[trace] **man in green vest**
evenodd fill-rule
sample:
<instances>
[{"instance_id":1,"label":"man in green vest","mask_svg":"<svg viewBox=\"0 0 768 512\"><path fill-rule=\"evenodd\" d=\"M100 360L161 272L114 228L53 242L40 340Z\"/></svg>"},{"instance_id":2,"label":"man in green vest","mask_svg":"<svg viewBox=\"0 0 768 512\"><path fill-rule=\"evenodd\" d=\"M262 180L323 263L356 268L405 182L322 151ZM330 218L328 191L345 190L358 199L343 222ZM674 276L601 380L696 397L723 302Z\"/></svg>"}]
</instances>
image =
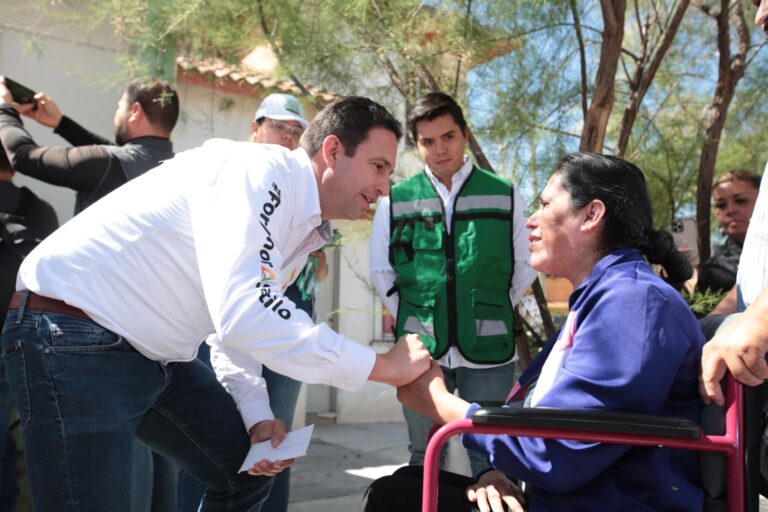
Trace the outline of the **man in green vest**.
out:
<instances>
[{"instance_id":1,"label":"man in green vest","mask_svg":"<svg viewBox=\"0 0 768 512\"><path fill-rule=\"evenodd\" d=\"M371 239L371 270L373 284L384 305L395 317L395 336L416 332L441 366L449 390L457 389L461 397L470 402L504 401L514 383L515 365L515 348L513 332L513 304L523 295L535 276L530 262L522 199L507 181L477 167L466 157L467 127L462 110L451 96L443 93L430 93L417 100L408 118L411 135L425 164L424 170L392 188L389 198L382 198L375 214ZM410 441L411 464L422 464L431 420L404 407ZM479 454L469 452L473 474L488 466Z\"/></svg>"}]
</instances>

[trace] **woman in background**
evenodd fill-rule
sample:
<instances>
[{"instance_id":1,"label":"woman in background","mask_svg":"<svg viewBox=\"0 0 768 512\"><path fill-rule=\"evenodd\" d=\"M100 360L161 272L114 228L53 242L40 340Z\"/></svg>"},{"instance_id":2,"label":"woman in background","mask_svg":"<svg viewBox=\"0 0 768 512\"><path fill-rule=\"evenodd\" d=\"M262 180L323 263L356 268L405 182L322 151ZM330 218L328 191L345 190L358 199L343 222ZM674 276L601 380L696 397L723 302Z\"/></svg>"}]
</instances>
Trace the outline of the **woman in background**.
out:
<instances>
[{"instance_id":1,"label":"woman in background","mask_svg":"<svg viewBox=\"0 0 768 512\"><path fill-rule=\"evenodd\" d=\"M726 236L725 243L716 250L714 255L700 266L696 288L700 291L726 292L735 286L737 269L746 233L755 204L762 176L752 171L744 169L737 169L719 176L713 184L713 202L716 220L721 230Z\"/></svg>"}]
</instances>

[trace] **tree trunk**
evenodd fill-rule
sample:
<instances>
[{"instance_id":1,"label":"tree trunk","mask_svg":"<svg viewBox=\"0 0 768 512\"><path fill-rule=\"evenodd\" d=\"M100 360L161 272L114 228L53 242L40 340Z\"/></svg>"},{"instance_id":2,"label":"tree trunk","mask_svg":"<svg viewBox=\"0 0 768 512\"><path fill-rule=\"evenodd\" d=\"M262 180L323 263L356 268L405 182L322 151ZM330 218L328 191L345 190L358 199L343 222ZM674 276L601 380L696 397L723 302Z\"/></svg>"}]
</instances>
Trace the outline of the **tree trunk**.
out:
<instances>
[{"instance_id":1,"label":"tree trunk","mask_svg":"<svg viewBox=\"0 0 768 512\"><path fill-rule=\"evenodd\" d=\"M690 3L690 0L682 0L678 5L667 26L661 34L661 40L649 57L648 52L643 50L641 59L637 64L634 75L630 81L630 98L622 119L618 139L616 154L621 157L625 155L632 129L644 97L648 90L662 61L666 54L678 30L683 17ZM643 48L647 48L647 30Z\"/></svg>"},{"instance_id":2,"label":"tree trunk","mask_svg":"<svg viewBox=\"0 0 768 512\"><path fill-rule=\"evenodd\" d=\"M738 51L731 58L729 11L729 0L721 0L720 11L714 15L718 30L717 40L719 53L718 78L712 102L708 108L705 136L700 159L697 186L697 220L699 258L702 263L710 258L710 208L713 176L722 133L729 107L734 96L738 81L744 76L746 68L746 55L749 44L749 36L741 2L735 2L733 18L739 38Z\"/></svg>"},{"instance_id":3,"label":"tree trunk","mask_svg":"<svg viewBox=\"0 0 768 512\"><path fill-rule=\"evenodd\" d=\"M608 122L615 98L615 80L623 40L626 0L601 0L601 7L604 23L603 37L600 58L593 91L592 102L588 110L584 123L580 146L580 151L589 151L595 153L602 153L606 130Z\"/></svg>"}]
</instances>

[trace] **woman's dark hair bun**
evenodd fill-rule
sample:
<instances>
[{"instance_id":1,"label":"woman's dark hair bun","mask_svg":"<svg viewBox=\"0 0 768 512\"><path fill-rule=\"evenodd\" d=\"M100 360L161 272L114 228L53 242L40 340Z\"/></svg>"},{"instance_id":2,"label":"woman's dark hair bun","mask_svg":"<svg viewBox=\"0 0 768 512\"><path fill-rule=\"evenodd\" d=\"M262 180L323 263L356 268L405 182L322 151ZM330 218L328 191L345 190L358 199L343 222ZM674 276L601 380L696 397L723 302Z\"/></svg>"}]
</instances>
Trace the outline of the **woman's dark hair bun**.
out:
<instances>
[{"instance_id":1,"label":"woman's dark hair bun","mask_svg":"<svg viewBox=\"0 0 768 512\"><path fill-rule=\"evenodd\" d=\"M649 236L649 246L646 252L646 255L651 263L658 264L663 266L672 282L682 282L691 278L693 274L693 269L687 257L683 254L679 252L675 246L673 238L671 234L665 231L653 230Z\"/></svg>"}]
</instances>

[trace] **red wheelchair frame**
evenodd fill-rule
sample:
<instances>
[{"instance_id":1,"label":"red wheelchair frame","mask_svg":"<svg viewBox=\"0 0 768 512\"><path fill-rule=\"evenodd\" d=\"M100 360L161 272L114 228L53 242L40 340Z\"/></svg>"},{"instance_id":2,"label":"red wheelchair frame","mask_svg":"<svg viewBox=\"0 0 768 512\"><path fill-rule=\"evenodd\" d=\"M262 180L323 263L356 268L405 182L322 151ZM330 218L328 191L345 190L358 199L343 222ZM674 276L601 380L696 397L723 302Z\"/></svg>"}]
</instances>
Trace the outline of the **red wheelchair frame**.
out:
<instances>
[{"instance_id":1,"label":"red wheelchair frame","mask_svg":"<svg viewBox=\"0 0 768 512\"><path fill-rule=\"evenodd\" d=\"M745 447L744 425L745 411L745 394L741 385L729 374L726 380L725 431L723 435L707 435L696 422L684 419L604 411L531 408L508 408L494 407L477 409L470 419L459 420L446 424L433 434L426 449L424 468L422 512L436 512L440 452L449 438L463 433L484 434L505 434L515 436L562 439L639 446L660 446L722 453L726 458L726 495L728 512L757 511L757 496L755 478L759 478L759 458L750 456L750 470L745 468L745 453L755 453L753 449L755 433L748 434L752 440L749 451ZM760 403L751 397L749 403ZM759 447L759 432L753 428L756 433ZM749 483L744 476L749 474Z\"/></svg>"}]
</instances>

